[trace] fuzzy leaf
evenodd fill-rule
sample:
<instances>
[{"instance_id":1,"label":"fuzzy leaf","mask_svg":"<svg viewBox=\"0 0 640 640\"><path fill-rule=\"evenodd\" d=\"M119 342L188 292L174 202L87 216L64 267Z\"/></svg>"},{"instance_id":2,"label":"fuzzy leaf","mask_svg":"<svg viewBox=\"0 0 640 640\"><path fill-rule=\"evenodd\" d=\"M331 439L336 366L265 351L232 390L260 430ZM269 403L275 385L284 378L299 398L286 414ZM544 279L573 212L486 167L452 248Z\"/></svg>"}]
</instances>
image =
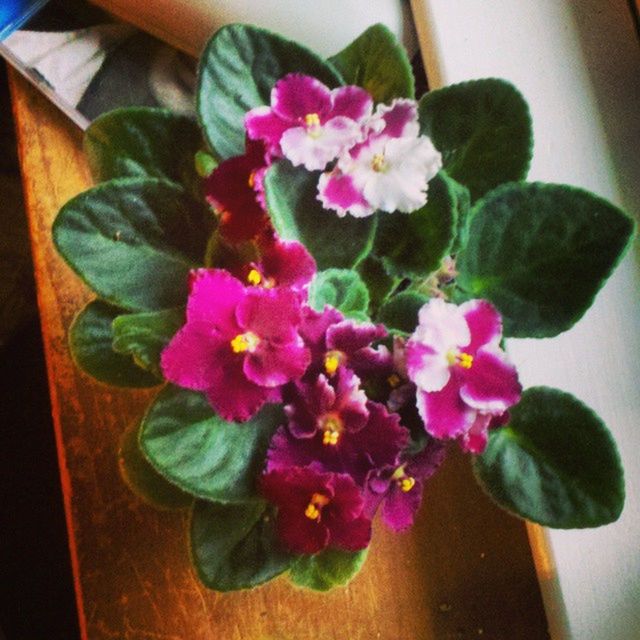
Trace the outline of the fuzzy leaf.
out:
<instances>
[{"instance_id":1,"label":"fuzzy leaf","mask_svg":"<svg viewBox=\"0 0 640 640\"><path fill-rule=\"evenodd\" d=\"M175 334L185 322L184 309L178 308L152 312L122 315L115 318L113 322L113 350L119 353L130 355L139 366L162 379L162 373L160 367L161 352Z\"/></svg>"},{"instance_id":2,"label":"fuzzy leaf","mask_svg":"<svg viewBox=\"0 0 640 640\"><path fill-rule=\"evenodd\" d=\"M383 323L390 331L408 334L413 333L418 324L418 313L421 307L428 301L428 297L415 291L404 291L394 296L385 303L380 309L377 320Z\"/></svg>"},{"instance_id":3,"label":"fuzzy leaf","mask_svg":"<svg viewBox=\"0 0 640 640\"><path fill-rule=\"evenodd\" d=\"M339 217L333 212L323 208L317 197L318 172L309 172L303 167L294 167L287 161L280 161L270 167L265 178L265 186L268 209L273 225L280 237L286 240L296 240L303 243L316 260L318 269L337 268L352 268L368 255L372 246L376 227L375 216L357 219L351 216Z\"/></svg>"},{"instance_id":4,"label":"fuzzy leaf","mask_svg":"<svg viewBox=\"0 0 640 640\"><path fill-rule=\"evenodd\" d=\"M371 254L358 265L358 271L369 292L371 300L371 310L372 314L388 297L398 283L398 279L391 276L387 273L380 259Z\"/></svg>"},{"instance_id":5,"label":"fuzzy leaf","mask_svg":"<svg viewBox=\"0 0 640 640\"><path fill-rule=\"evenodd\" d=\"M270 580L285 571L291 563L292 556L281 548L275 534L272 515L265 502L246 504L221 504L204 501L196 501L193 511L190 534L191 544L191 554L199 579L209 588L224 592L254 587Z\"/></svg>"},{"instance_id":6,"label":"fuzzy leaf","mask_svg":"<svg viewBox=\"0 0 640 640\"><path fill-rule=\"evenodd\" d=\"M316 555L305 555L297 557L292 564L289 575L291 581L296 585L318 591L327 591L333 588L346 585L361 569L366 559L368 548L354 553L338 549L328 549Z\"/></svg>"},{"instance_id":7,"label":"fuzzy leaf","mask_svg":"<svg viewBox=\"0 0 640 640\"><path fill-rule=\"evenodd\" d=\"M114 352L112 348L113 335L112 322L123 310L96 299L87 305L76 317L69 331L70 350L76 365L85 372L100 381L110 385L126 387L151 387L161 383L161 379L135 365L130 356Z\"/></svg>"},{"instance_id":8,"label":"fuzzy leaf","mask_svg":"<svg viewBox=\"0 0 640 640\"><path fill-rule=\"evenodd\" d=\"M454 201L457 222L456 227L455 239L451 248L451 253L456 254L464 248L468 241L469 233L471 202L471 196L467 187L449 177L448 181Z\"/></svg>"},{"instance_id":9,"label":"fuzzy leaf","mask_svg":"<svg viewBox=\"0 0 640 640\"><path fill-rule=\"evenodd\" d=\"M438 269L442 260L450 251L456 230L456 197L450 180L445 174L439 174L430 181L427 202L422 208L409 214L397 212L391 214L379 213L378 229L375 241L375 253L382 261L390 275L404 277L423 277Z\"/></svg>"},{"instance_id":10,"label":"fuzzy leaf","mask_svg":"<svg viewBox=\"0 0 640 640\"><path fill-rule=\"evenodd\" d=\"M116 305L132 311L150 311L180 306L186 302L189 270L202 262L211 228L212 217L206 207L189 197L180 186L166 181L154 179L126 178L103 183L79 195L64 205L53 224L53 237L58 250L72 268L99 296Z\"/></svg>"},{"instance_id":11,"label":"fuzzy leaf","mask_svg":"<svg viewBox=\"0 0 640 640\"><path fill-rule=\"evenodd\" d=\"M347 84L357 85L365 89L373 98L375 102L388 102L399 97L414 98L415 84L410 62L404 48L389 29L381 24L375 24L369 28L343 50L329 59L339 71Z\"/></svg>"},{"instance_id":12,"label":"fuzzy leaf","mask_svg":"<svg viewBox=\"0 0 640 640\"><path fill-rule=\"evenodd\" d=\"M332 88L342 84L342 78L333 66L308 49L275 33L250 25L233 24L222 27L209 41L200 62L197 96L197 111L207 139L220 158L224 159L244 153L245 147L244 117L247 111L258 106L270 104L271 91L276 82L289 73L298 72L313 76Z\"/></svg>"},{"instance_id":13,"label":"fuzzy leaf","mask_svg":"<svg viewBox=\"0 0 640 640\"><path fill-rule=\"evenodd\" d=\"M138 440L139 430L139 425L135 424L126 429L121 438L118 456L119 469L124 481L137 496L146 502L159 509L184 509L190 507L193 502L193 497L184 492L161 476L149 463L141 452Z\"/></svg>"},{"instance_id":14,"label":"fuzzy leaf","mask_svg":"<svg viewBox=\"0 0 640 640\"><path fill-rule=\"evenodd\" d=\"M620 459L613 438L598 416L590 409L569 394L550 388L537 387L526 390L519 404L510 411L510 421L506 426L491 431L487 450L474 460L474 470L481 485L498 504L520 516L547 526L559 528L578 528L599 526L616 520L620 515L624 501L624 480Z\"/></svg>"},{"instance_id":15,"label":"fuzzy leaf","mask_svg":"<svg viewBox=\"0 0 640 640\"><path fill-rule=\"evenodd\" d=\"M550 337L568 329L583 315L625 251L633 234L634 224L630 218L611 204L585 191L564 185L535 183L506 185L492 192L476 204L472 210L469 241L457 260L458 277L457 283L467 297L486 298L494 303L503 316L505 335L517 337Z\"/></svg>"},{"instance_id":16,"label":"fuzzy leaf","mask_svg":"<svg viewBox=\"0 0 640 640\"><path fill-rule=\"evenodd\" d=\"M309 305L317 311L322 311L325 305L333 306L342 312L345 316L364 321L369 319L367 313L369 302L369 292L357 272L345 269L328 269L317 273L309 288Z\"/></svg>"},{"instance_id":17,"label":"fuzzy leaf","mask_svg":"<svg viewBox=\"0 0 640 640\"><path fill-rule=\"evenodd\" d=\"M468 187L474 200L495 187L505 182L524 179L528 171L533 149L532 124L527 103L515 87L508 82L500 79L491 78L470 81L431 91L423 96L419 104L419 115L422 133L429 135L437 149L442 153L444 167L451 177Z\"/></svg>"},{"instance_id":18,"label":"fuzzy leaf","mask_svg":"<svg viewBox=\"0 0 640 640\"><path fill-rule=\"evenodd\" d=\"M158 396L150 407L143 421L140 440L142 450L151 463L162 475L185 491L195 496L221 502L243 502L259 500L256 488L256 479L262 470L268 445L274 431L284 420L281 406L267 405L250 420L241 424L228 422L217 416L202 394L171 386L167 386Z\"/></svg>"},{"instance_id":19,"label":"fuzzy leaf","mask_svg":"<svg viewBox=\"0 0 640 640\"><path fill-rule=\"evenodd\" d=\"M108 112L95 119L85 133L84 146L88 161L95 181L103 181L125 177L142 177L163 178L191 188L199 179L195 170L195 156L202 144L202 134L194 119L162 109L146 107L129 107Z\"/></svg>"}]
</instances>

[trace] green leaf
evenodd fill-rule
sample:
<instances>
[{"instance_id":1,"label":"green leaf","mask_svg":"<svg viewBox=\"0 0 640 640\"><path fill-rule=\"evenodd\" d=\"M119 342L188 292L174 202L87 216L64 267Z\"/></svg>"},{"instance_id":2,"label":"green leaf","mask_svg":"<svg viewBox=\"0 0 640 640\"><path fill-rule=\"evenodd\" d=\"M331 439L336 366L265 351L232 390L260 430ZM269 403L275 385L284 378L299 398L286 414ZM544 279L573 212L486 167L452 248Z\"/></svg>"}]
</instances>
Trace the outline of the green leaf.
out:
<instances>
[{"instance_id":1,"label":"green leaf","mask_svg":"<svg viewBox=\"0 0 640 640\"><path fill-rule=\"evenodd\" d=\"M132 311L150 311L180 306L186 302L189 270L202 262L213 218L207 208L189 197L179 185L156 179L126 178L104 183L79 195L64 205L53 224L53 237L58 250L72 268L99 296L116 305Z\"/></svg>"},{"instance_id":2,"label":"green leaf","mask_svg":"<svg viewBox=\"0 0 640 640\"><path fill-rule=\"evenodd\" d=\"M162 383L160 379L135 365L130 356L120 354L113 351L112 346L113 337L112 322L123 310L96 299L87 305L76 317L69 331L69 340L71 353L76 364L82 370L96 379L107 384L126 387L150 387Z\"/></svg>"},{"instance_id":3,"label":"green leaf","mask_svg":"<svg viewBox=\"0 0 640 640\"><path fill-rule=\"evenodd\" d=\"M528 107L524 99L514 86L504 80L491 78L465 82L429 92L420 100L419 109L421 132L430 136L437 149L442 153L444 166L450 176L468 187L474 200L495 187L505 182L524 179L528 171L533 149L532 125Z\"/></svg>"},{"instance_id":4,"label":"green leaf","mask_svg":"<svg viewBox=\"0 0 640 640\"><path fill-rule=\"evenodd\" d=\"M339 71L347 84L357 85L365 89L373 98L375 102L388 102L399 97L414 98L415 85L410 61L404 48L389 29L381 24L375 24L362 33L358 38L337 54L329 59Z\"/></svg>"},{"instance_id":5,"label":"green leaf","mask_svg":"<svg viewBox=\"0 0 640 640\"><path fill-rule=\"evenodd\" d=\"M503 315L505 335L519 337L551 337L569 328L583 315L627 248L634 229L633 221L613 205L583 190L563 185L535 183L506 185L492 192L473 207L468 245L457 259L458 284L468 297L486 298L492 301Z\"/></svg>"},{"instance_id":6,"label":"green leaf","mask_svg":"<svg viewBox=\"0 0 640 640\"><path fill-rule=\"evenodd\" d=\"M447 176L451 194L453 196L457 222L456 227L455 239L451 249L451 254L456 254L464 248L468 242L470 221L471 199L470 192L465 186L458 182Z\"/></svg>"},{"instance_id":7,"label":"green leaf","mask_svg":"<svg viewBox=\"0 0 640 640\"><path fill-rule=\"evenodd\" d=\"M244 502L258 500L256 481L264 465L265 456L271 437L278 426L285 421L280 405L266 405L250 420L241 424L226 421L215 414L206 399L202 394L171 386L167 386L158 396L150 407L143 421L141 436L141 447L150 462L164 477L192 495L220 502Z\"/></svg>"},{"instance_id":8,"label":"green leaf","mask_svg":"<svg viewBox=\"0 0 640 640\"><path fill-rule=\"evenodd\" d=\"M299 586L319 591L327 591L333 588L346 585L361 569L366 559L368 549L355 552L344 551L339 549L328 549L318 554L300 556L292 563L289 576L292 582Z\"/></svg>"},{"instance_id":9,"label":"green leaf","mask_svg":"<svg viewBox=\"0 0 640 640\"><path fill-rule=\"evenodd\" d=\"M620 458L611 434L595 413L571 395L552 388L536 387L526 391L518 405L510 410L510 422L505 427L492 430L486 451L474 460L474 470L481 485L498 504L518 515L544 525L559 528L578 528L599 526L615 521L621 513L624 501L624 481Z\"/></svg>"},{"instance_id":10,"label":"green leaf","mask_svg":"<svg viewBox=\"0 0 640 640\"><path fill-rule=\"evenodd\" d=\"M329 269L318 272L312 281L309 288L309 305L317 311L322 311L325 305L333 306L342 312L345 316L365 321L369 320L367 313L369 302L369 292L357 272L346 269Z\"/></svg>"},{"instance_id":11,"label":"green leaf","mask_svg":"<svg viewBox=\"0 0 640 640\"><path fill-rule=\"evenodd\" d=\"M140 367L152 373L162 379L162 373L160 367L160 360L161 352L175 334L185 322L184 309L179 308L152 312L122 315L115 318L112 325L113 335L113 351L131 356Z\"/></svg>"},{"instance_id":12,"label":"green leaf","mask_svg":"<svg viewBox=\"0 0 640 640\"><path fill-rule=\"evenodd\" d=\"M283 160L272 165L265 175L265 188L268 210L277 233L285 240L296 240L303 243L316 260L318 269L337 268L352 268L368 255L372 246L376 227L375 216L358 219L348 215L340 219L335 212L324 209L317 199L317 189L319 172L309 172L303 167L294 167L287 161Z\"/></svg>"},{"instance_id":13,"label":"green leaf","mask_svg":"<svg viewBox=\"0 0 640 640\"><path fill-rule=\"evenodd\" d=\"M397 212L391 214L379 213L378 230L375 242L375 254L381 258L386 270L392 275L403 277L423 277L437 270L440 266L442 259L450 252L456 229L456 197L448 177L439 173L430 182L427 202L422 208L409 214Z\"/></svg>"},{"instance_id":14,"label":"green leaf","mask_svg":"<svg viewBox=\"0 0 640 640\"><path fill-rule=\"evenodd\" d=\"M399 280L389 275L386 271L380 259L371 254L367 258L358 265L358 271L369 292L370 298L370 308L372 316L387 298L398 284Z\"/></svg>"},{"instance_id":15,"label":"green leaf","mask_svg":"<svg viewBox=\"0 0 640 640\"><path fill-rule=\"evenodd\" d=\"M388 330L408 334L413 333L417 326L418 322L418 313L421 307L428 301L428 297L417 292L411 291L404 291L394 296L389 300L380 308L377 320L385 324Z\"/></svg>"},{"instance_id":16,"label":"green leaf","mask_svg":"<svg viewBox=\"0 0 640 640\"><path fill-rule=\"evenodd\" d=\"M84 147L93 176L98 181L107 181L115 178L132 177L162 178L185 185L189 189L199 181L195 169L194 157L203 143L199 127L193 119L167 110L147 107L130 107L115 110L102 115L93 121L85 133Z\"/></svg>"},{"instance_id":17,"label":"green leaf","mask_svg":"<svg viewBox=\"0 0 640 640\"><path fill-rule=\"evenodd\" d=\"M284 572L290 565L292 556L281 548L274 530L274 520L270 511L264 502L225 505L206 501L196 501L193 511L190 530L191 556L200 580L209 588L224 592L254 587L264 583Z\"/></svg>"},{"instance_id":18,"label":"green leaf","mask_svg":"<svg viewBox=\"0 0 640 640\"><path fill-rule=\"evenodd\" d=\"M200 120L209 143L222 159L243 154L245 149L245 137L244 118L247 111L258 106L270 104L271 91L277 81L289 73L297 72L313 76L331 88L342 84L342 79L333 66L308 49L279 35L257 27L248 25L232 24L221 28L208 43L200 62L197 96L197 108Z\"/></svg>"},{"instance_id":19,"label":"green leaf","mask_svg":"<svg viewBox=\"0 0 640 640\"><path fill-rule=\"evenodd\" d=\"M136 496L155 507L162 509L182 509L190 507L193 502L193 497L182 491L162 477L149 463L141 452L138 440L139 430L139 425L135 424L125 430L121 438L118 456L119 468L124 481Z\"/></svg>"}]
</instances>

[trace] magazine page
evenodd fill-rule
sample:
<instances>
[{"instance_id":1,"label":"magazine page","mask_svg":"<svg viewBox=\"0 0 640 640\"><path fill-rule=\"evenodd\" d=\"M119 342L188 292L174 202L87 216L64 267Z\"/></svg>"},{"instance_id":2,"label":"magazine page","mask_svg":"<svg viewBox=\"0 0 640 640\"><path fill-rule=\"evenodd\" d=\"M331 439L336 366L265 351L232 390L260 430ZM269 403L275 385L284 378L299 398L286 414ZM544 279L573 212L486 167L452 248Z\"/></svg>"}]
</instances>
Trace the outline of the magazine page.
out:
<instances>
[{"instance_id":1,"label":"magazine page","mask_svg":"<svg viewBox=\"0 0 640 640\"><path fill-rule=\"evenodd\" d=\"M129 24L118 22L111 16L84 3L65 0L50 0L47 6L0 42L0 54L43 92L83 129L100 114L112 109L125 106L157 106L188 113L193 111L193 94L195 86L195 60Z\"/></svg>"}]
</instances>

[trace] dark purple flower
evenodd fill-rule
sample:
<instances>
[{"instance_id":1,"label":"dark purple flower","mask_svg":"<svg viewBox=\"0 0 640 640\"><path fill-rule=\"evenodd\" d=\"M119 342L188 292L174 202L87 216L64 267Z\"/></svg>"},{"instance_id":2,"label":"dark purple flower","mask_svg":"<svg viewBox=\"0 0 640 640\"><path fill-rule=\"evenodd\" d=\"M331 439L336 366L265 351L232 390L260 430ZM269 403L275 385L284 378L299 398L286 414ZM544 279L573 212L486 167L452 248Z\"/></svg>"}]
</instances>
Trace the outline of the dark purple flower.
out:
<instances>
[{"instance_id":1,"label":"dark purple flower","mask_svg":"<svg viewBox=\"0 0 640 640\"><path fill-rule=\"evenodd\" d=\"M371 521L362 515L363 501L360 491L349 476L332 473L320 473L312 469L295 467L272 471L262 477L262 492L266 499L277 505L276 529L281 540L291 552L303 554L315 554L328 547L336 547L351 551L357 551L368 546L371 535Z\"/></svg>"},{"instance_id":2,"label":"dark purple flower","mask_svg":"<svg viewBox=\"0 0 640 640\"><path fill-rule=\"evenodd\" d=\"M372 348L371 343L387 336L386 328L381 324L363 323L359 324L351 320L346 320L338 310L326 305L322 313L309 308L303 309L303 318L300 328L300 333L311 352L312 363L308 371L308 377L312 377L322 372L331 378L340 367L349 367L362 379L377 375L389 376L393 370L392 356L384 345Z\"/></svg>"},{"instance_id":3,"label":"dark purple flower","mask_svg":"<svg viewBox=\"0 0 640 640\"><path fill-rule=\"evenodd\" d=\"M343 431L355 432L363 428L367 422L369 416L366 393L359 388L360 380L350 370L341 368L330 384L326 376L320 375L311 383L299 382L289 387L284 400L290 402L284 408L289 421L289 430L295 438L308 438L316 434L319 430L323 432L325 440L337 440Z\"/></svg>"},{"instance_id":4,"label":"dark purple flower","mask_svg":"<svg viewBox=\"0 0 640 640\"><path fill-rule=\"evenodd\" d=\"M285 426L280 427L273 436L267 456L267 471L295 466L307 466L322 471L345 473L352 477L359 486L364 486L368 474L375 470L395 465L399 454L406 446L408 441L408 431L401 425L398 414L389 414L384 405L368 401L367 407L369 415L366 425L357 431L336 430L335 425L328 422L311 437L303 438L295 438Z\"/></svg>"},{"instance_id":5,"label":"dark purple flower","mask_svg":"<svg viewBox=\"0 0 640 640\"><path fill-rule=\"evenodd\" d=\"M276 401L280 398L279 387L302 376L309 362L309 353L298 333L301 312L299 297L288 289L275 289L245 288L242 283L224 270L200 269L192 273L191 290L186 310L187 322L162 353L161 363L165 379L186 388L204 391L212 406L226 420L248 420L266 401Z\"/></svg>"},{"instance_id":6,"label":"dark purple flower","mask_svg":"<svg viewBox=\"0 0 640 640\"><path fill-rule=\"evenodd\" d=\"M437 469L445 458L445 448L444 444L432 438L421 452L412 456L406 455L401 456L400 463L396 465L372 472L368 477L365 495L365 512L371 519L378 508L382 503L382 519L393 531L402 531L411 526L422 499L423 484Z\"/></svg>"},{"instance_id":7,"label":"dark purple flower","mask_svg":"<svg viewBox=\"0 0 640 640\"><path fill-rule=\"evenodd\" d=\"M309 284L316 272L316 262L303 244L295 241L285 241L277 238L263 242L262 254L259 261L251 263L245 270L245 278L248 284L265 288L286 287L295 290L303 290Z\"/></svg>"},{"instance_id":8,"label":"dark purple flower","mask_svg":"<svg viewBox=\"0 0 640 640\"><path fill-rule=\"evenodd\" d=\"M269 220L265 210L262 193L262 175L266 169L265 150L263 143L248 140L246 154L231 158L221 163L204 182L205 198L218 214L220 234L229 242L236 243L253 239L269 225Z\"/></svg>"}]
</instances>

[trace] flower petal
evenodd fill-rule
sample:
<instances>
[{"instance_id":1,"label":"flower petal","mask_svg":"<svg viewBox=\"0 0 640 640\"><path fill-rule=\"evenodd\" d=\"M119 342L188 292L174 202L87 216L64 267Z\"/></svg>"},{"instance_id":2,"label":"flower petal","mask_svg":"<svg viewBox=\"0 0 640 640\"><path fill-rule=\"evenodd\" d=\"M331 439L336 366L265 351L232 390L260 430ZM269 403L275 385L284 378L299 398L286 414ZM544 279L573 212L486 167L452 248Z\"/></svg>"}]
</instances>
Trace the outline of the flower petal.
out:
<instances>
[{"instance_id":1,"label":"flower petal","mask_svg":"<svg viewBox=\"0 0 640 640\"><path fill-rule=\"evenodd\" d=\"M469 406L482 412L497 415L501 414L507 409L519 401L522 390L518 378L516 369L509 361L505 353L496 347L487 346L482 348L475 354L471 368L461 373L461 382L460 393L461 397Z\"/></svg>"},{"instance_id":2,"label":"flower petal","mask_svg":"<svg viewBox=\"0 0 640 640\"><path fill-rule=\"evenodd\" d=\"M448 363L444 353L435 351L432 347L410 339L405 346L407 373L410 379L423 391L431 392L440 390L446 385L450 378L450 372Z\"/></svg>"},{"instance_id":3,"label":"flower petal","mask_svg":"<svg viewBox=\"0 0 640 640\"><path fill-rule=\"evenodd\" d=\"M370 116L373 106L373 101L369 93L360 87L353 85L349 85L335 89L331 93L333 103L332 116L345 116L357 122L359 122Z\"/></svg>"},{"instance_id":4,"label":"flower petal","mask_svg":"<svg viewBox=\"0 0 640 640\"><path fill-rule=\"evenodd\" d=\"M291 73L278 81L271 92L271 107L274 113L280 117L293 123L297 123L308 114L317 114L322 122L325 116L330 114L332 103L330 90L321 82L313 77L297 73Z\"/></svg>"},{"instance_id":5,"label":"flower petal","mask_svg":"<svg viewBox=\"0 0 640 640\"><path fill-rule=\"evenodd\" d=\"M211 327L225 334L232 334L239 329L235 316L235 309L245 296L245 289L241 282L224 270L218 269L199 269L191 272L191 289L188 301L186 314L188 323L197 321L210 323Z\"/></svg>"},{"instance_id":6,"label":"flower petal","mask_svg":"<svg viewBox=\"0 0 640 640\"><path fill-rule=\"evenodd\" d=\"M466 405L460 397L458 383L453 375L449 382L441 391L431 392L417 391L416 402L418 410L424 422L427 433L438 439L454 438L466 432L474 422L477 412Z\"/></svg>"},{"instance_id":7,"label":"flower petal","mask_svg":"<svg viewBox=\"0 0 640 640\"><path fill-rule=\"evenodd\" d=\"M328 173L324 173L320 176L318 186L318 199L322 204L325 209L331 209L336 211L338 216L342 217L348 213L356 217L365 217L374 213L373 207L369 204L355 184L352 176L336 171Z\"/></svg>"},{"instance_id":8,"label":"flower petal","mask_svg":"<svg viewBox=\"0 0 640 640\"><path fill-rule=\"evenodd\" d=\"M383 504L382 513L382 518L386 525L396 532L400 532L406 530L413 524L415 515L419 508L422 500L422 484L418 479L409 491L403 492L398 486L392 486L388 495Z\"/></svg>"},{"instance_id":9,"label":"flower petal","mask_svg":"<svg viewBox=\"0 0 640 640\"><path fill-rule=\"evenodd\" d=\"M474 354L482 346L490 343L497 346L501 340L502 334L502 321L500 315L493 305L486 300L473 300L463 303L459 308L465 319L469 328L471 336L471 340L466 348L469 353Z\"/></svg>"},{"instance_id":10,"label":"flower petal","mask_svg":"<svg viewBox=\"0 0 640 640\"><path fill-rule=\"evenodd\" d=\"M261 106L250 110L245 116L245 127L249 138L253 140L262 140L267 144L268 150L271 154L277 156L281 154L280 145L280 140L283 134L291 125L288 121L283 119L271 111L271 108L267 106Z\"/></svg>"},{"instance_id":11,"label":"flower petal","mask_svg":"<svg viewBox=\"0 0 640 640\"><path fill-rule=\"evenodd\" d=\"M301 320L300 300L296 293L288 289L283 288L267 289L253 287L247 290L244 298L237 307L236 316L239 325L245 329L253 332L262 340L269 340L284 344L296 341L298 337L297 328Z\"/></svg>"},{"instance_id":12,"label":"flower petal","mask_svg":"<svg viewBox=\"0 0 640 640\"><path fill-rule=\"evenodd\" d=\"M299 336L295 340L282 344L275 344L268 340L262 340L254 352L245 356L243 368L244 373L249 380L264 387L276 387L297 379L301 378L310 362L310 353Z\"/></svg>"},{"instance_id":13,"label":"flower petal","mask_svg":"<svg viewBox=\"0 0 640 640\"><path fill-rule=\"evenodd\" d=\"M404 137L417 137L419 134L419 128L417 108L416 102L412 100L399 98L394 100L390 105L379 104L376 111L374 118L381 118L385 126L381 133L386 136L397 138Z\"/></svg>"},{"instance_id":14,"label":"flower petal","mask_svg":"<svg viewBox=\"0 0 640 640\"><path fill-rule=\"evenodd\" d=\"M310 282L316 271L316 263L303 244L293 241L286 241L277 239L263 253L261 261L262 272L266 277L274 280L277 286L282 286L294 288L302 288Z\"/></svg>"}]
</instances>

